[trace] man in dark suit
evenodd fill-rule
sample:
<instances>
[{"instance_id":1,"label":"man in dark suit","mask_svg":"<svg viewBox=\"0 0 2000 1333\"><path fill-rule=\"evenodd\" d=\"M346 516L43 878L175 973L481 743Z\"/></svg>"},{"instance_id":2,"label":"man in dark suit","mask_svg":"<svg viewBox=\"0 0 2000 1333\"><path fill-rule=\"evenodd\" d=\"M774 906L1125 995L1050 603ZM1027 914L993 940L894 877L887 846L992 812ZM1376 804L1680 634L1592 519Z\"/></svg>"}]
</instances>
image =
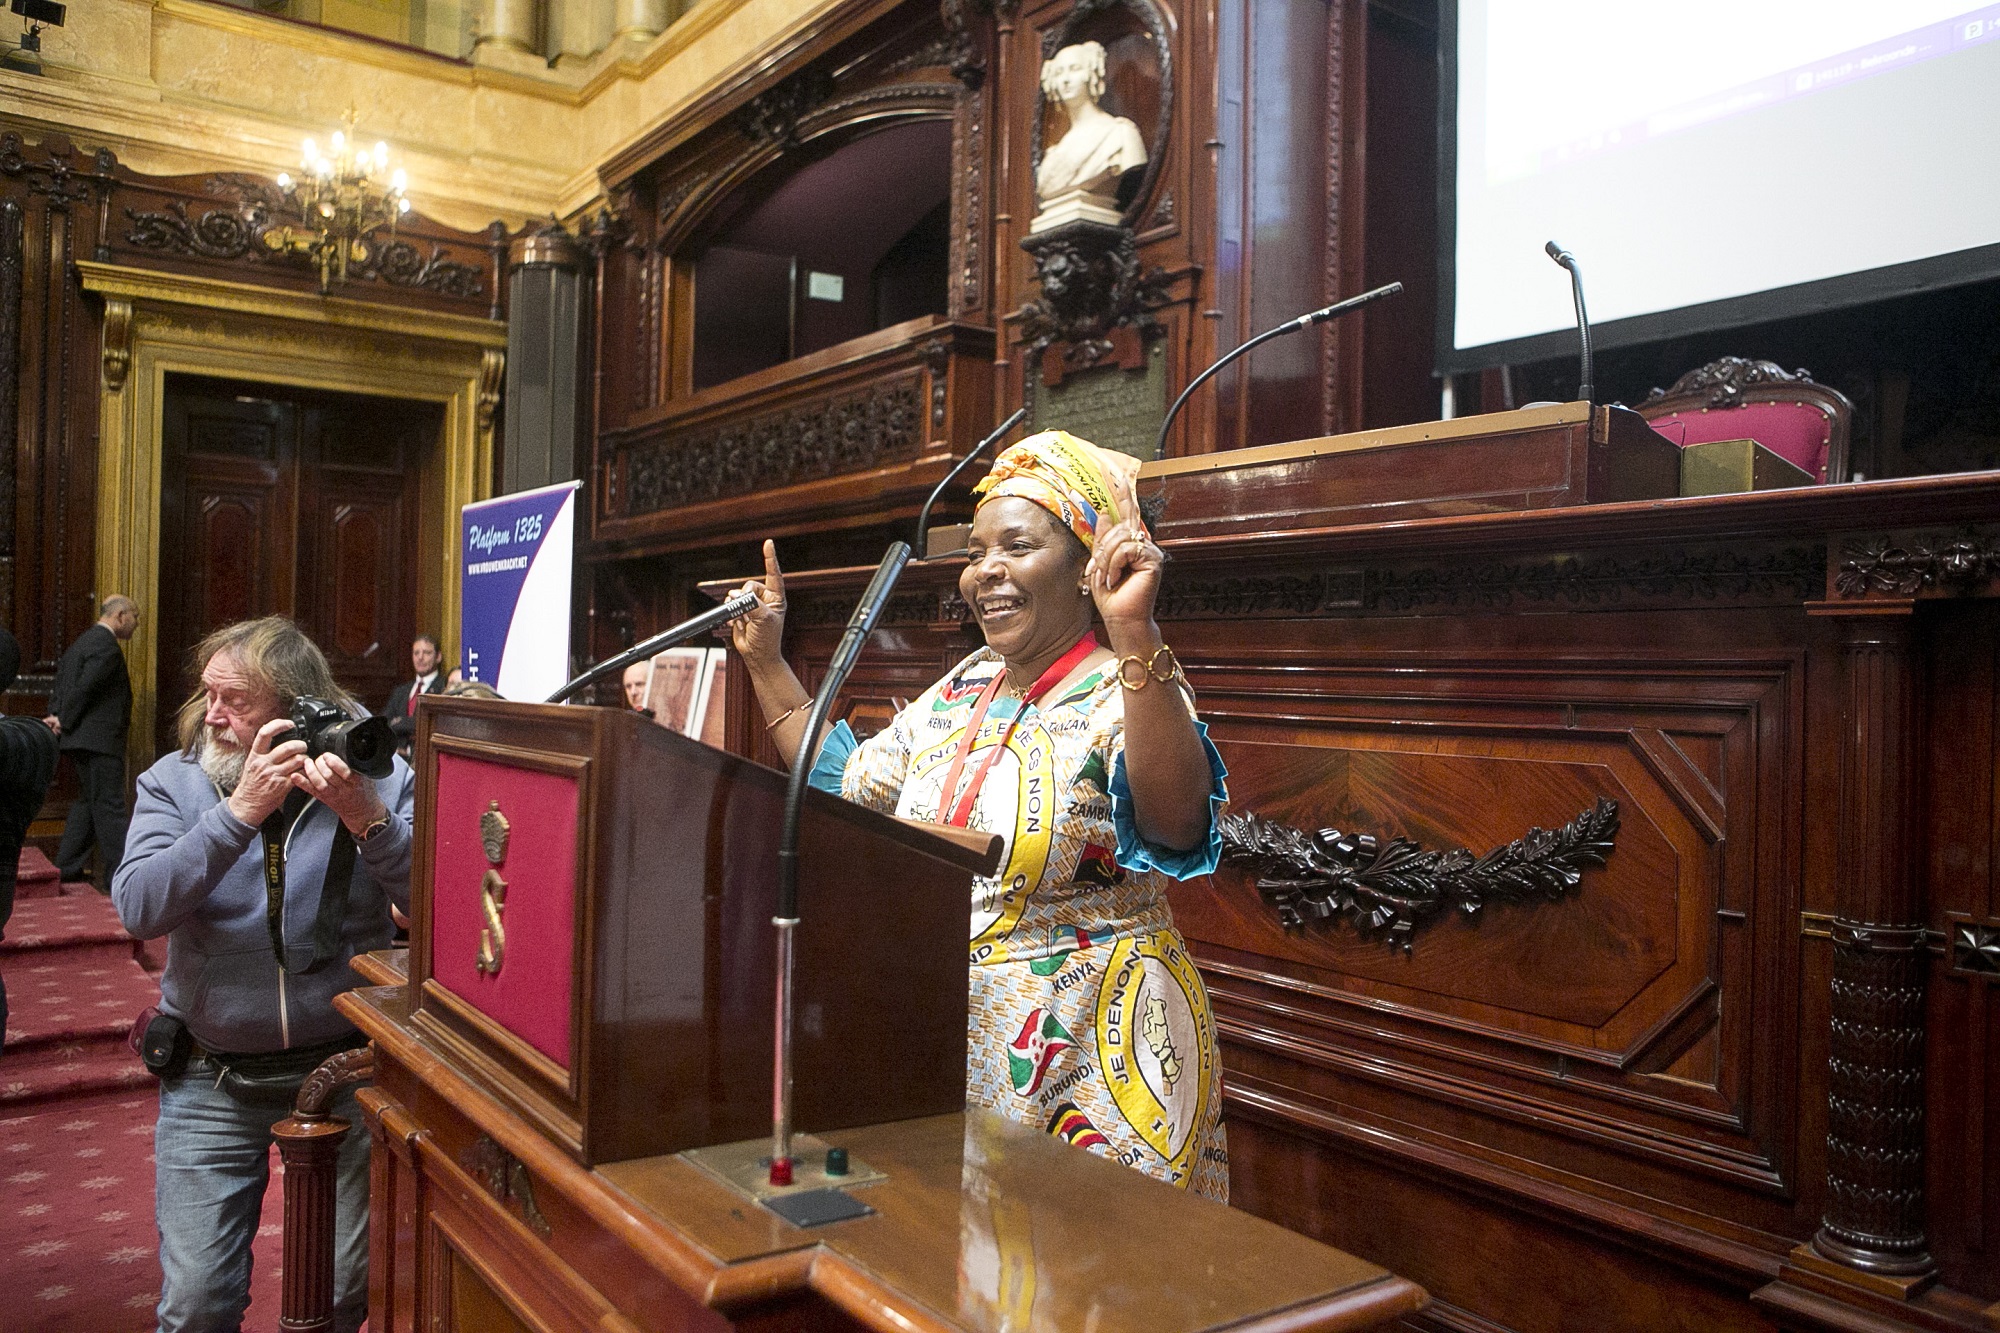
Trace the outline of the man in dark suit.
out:
<instances>
[{"instance_id":1,"label":"man in dark suit","mask_svg":"<svg viewBox=\"0 0 2000 1333\"><path fill-rule=\"evenodd\" d=\"M421 694L438 694L444 692L446 681L441 666L439 644L433 635L421 634L413 641L411 654L414 678L400 683L393 688L382 716L388 718L398 742L398 748L406 757L414 737L415 698Z\"/></svg>"},{"instance_id":2,"label":"man in dark suit","mask_svg":"<svg viewBox=\"0 0 2000 1333\"><path fill-rule=\"evenodd\" d=\"M57 743L49 728L32 717L0 716L0 929L4 929L14 902L18 863L27 829L39 811L55 771L58 755ZM17 639L8 631L0 628L0 694L11 687L18 671L20 654ZM7 1008L4 980L0 978L0 1033L4 1033Z\"/></svg>"},{"instance_id":3,"label":"man in dark suit","mask_svg":"<svg viewBox=\"0 0 2000 1333\"><path fill-rule=\"evenodd\" d=\"M115 594L102 601L99 621L80 635L59 661L46 724L60 737L60 749L71 756L80 778L80 793L69 812L56 861L65 882L87 879L89 849L96 843L106 891L122 854L127 822L124 794L126 741L133 695L121 644L130 639L139 622L139 608L130 598Z\"/></svg>"}]
</instances>

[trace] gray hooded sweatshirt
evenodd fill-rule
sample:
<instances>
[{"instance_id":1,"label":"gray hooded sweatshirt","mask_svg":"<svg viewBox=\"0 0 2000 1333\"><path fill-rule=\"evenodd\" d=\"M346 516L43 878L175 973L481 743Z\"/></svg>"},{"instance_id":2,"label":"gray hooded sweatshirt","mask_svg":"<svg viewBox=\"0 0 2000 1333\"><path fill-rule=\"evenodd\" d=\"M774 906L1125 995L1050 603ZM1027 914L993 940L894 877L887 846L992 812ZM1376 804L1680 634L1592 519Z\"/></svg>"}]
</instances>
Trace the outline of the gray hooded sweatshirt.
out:
<instances>
[{"instance_id":1,"label":"gray hooded sweatshirt","mask_svg":"<svg viewBox=\"0 0 2000 1333\"><path fill-rule=\"evenodd\" d=\"M138 938L168 937L168 963L162 979L162 1010L185 1021L196 1039L210 1051L249 1055L318 1044L351 1034L353 1027L331 1007L334 997L360 984L348 960L391 942L390 903L408 910L415 775L399 757L391 776L376 781L377 791L392 817L388 827L358 846L339 952L325 966L281 974L269 933L262 843L258 829L235 818L197 762L177 751L159 760L140 777L125 853L113 880L112 899L125 928ZM312 959L314 927L338 816L316 800L308 804L286 839L284 922L287 958L297 970Z\"/></svg>"}]
</instances>

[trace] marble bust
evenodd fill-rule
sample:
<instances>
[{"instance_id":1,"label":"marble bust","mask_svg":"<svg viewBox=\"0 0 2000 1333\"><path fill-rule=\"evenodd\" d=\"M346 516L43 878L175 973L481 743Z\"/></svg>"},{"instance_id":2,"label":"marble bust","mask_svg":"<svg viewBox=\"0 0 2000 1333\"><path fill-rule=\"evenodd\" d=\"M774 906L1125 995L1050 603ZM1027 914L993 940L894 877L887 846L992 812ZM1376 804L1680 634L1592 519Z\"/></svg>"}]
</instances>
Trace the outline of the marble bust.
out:
<instances>
[{"instance_id":1,"label":"marble bust","mask_svg":"<svg viewBox=\"0 0 2000 1333\"><path fill-rule=\"evenodd\" d=\"M1121 219L1115 192L1123 173L1145 164L1148 157L1143 137L1132 120L1107 113L1098 103L1105 89L1106 51L1098 42L1088 41L1064 47L1041 65L1041 87L1045 97L1061 103L1069 120L1066 134L1046 149L1036 173L1037 214L1030 224L1031 235L1078 219L1117 225Z\"/></svg>"}]
</instances>

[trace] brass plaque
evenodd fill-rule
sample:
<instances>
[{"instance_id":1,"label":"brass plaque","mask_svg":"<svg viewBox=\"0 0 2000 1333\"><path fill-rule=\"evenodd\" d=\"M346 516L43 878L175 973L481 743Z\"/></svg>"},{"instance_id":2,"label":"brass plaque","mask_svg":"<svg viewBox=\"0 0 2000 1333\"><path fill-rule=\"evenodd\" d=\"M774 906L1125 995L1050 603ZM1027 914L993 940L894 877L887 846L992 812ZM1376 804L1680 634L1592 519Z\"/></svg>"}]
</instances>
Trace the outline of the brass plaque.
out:
<instances>
[{"instance_id":1,"label":"brass plaque","mask_svg":"<svg viewBox=\"0 0 2000 1333\"><path fill-rule=\"evenodd\" d=\"M1032 375L1027 386L1030 430L1060 429L1107 449L1118 450L1145 461L1153 458L1155 442L1166 411L1165 339L1155 338L1147 344L1143 369L1125 370L1114 363L1070 374L1059 386L1049 387Z\"/></svg>"}]
</instances>

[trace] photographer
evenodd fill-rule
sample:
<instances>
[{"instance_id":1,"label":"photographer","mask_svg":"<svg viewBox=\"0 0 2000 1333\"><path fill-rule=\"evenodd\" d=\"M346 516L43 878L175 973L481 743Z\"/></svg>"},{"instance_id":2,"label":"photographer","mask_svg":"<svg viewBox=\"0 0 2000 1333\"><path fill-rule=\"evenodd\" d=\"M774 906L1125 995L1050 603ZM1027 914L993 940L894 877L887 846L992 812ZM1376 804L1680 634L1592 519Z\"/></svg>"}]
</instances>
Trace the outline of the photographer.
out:
<instances>
[{"instance_id":1,"label":"photographer","mask_svg":"<svg viewBox=\"0 0 2000 1333\"><path fill-rule=\"evenodd\" d=\"M325 1059L365 1041L332 1007L334 997L358 984L349 960L391 941L390 907L408 908L413 774L372 732L350 734L342 719L366 714L334 681L322 652L291 621L271 616L218 629L197 647L201 686L179 711L180 750L159 760L139 779L132 827L113 887L114 906L132 934L170 940L159 1016L146 1028L146 1062L162 1077L156 1141L157 1216L165 1283L157 1314L161 1330L236 1328L248 1302L251 1249L266 1184L272 1126L287 1115L302 1078ZM366 1316L368 1137L355 1131L341 1145L335 1272L336 1328L354 1330ZM359 1124L350 1089L334 1102L332 1112ZM387 774L377 780L359 775L341 755Z\"/></svg>"}]
</instances>

